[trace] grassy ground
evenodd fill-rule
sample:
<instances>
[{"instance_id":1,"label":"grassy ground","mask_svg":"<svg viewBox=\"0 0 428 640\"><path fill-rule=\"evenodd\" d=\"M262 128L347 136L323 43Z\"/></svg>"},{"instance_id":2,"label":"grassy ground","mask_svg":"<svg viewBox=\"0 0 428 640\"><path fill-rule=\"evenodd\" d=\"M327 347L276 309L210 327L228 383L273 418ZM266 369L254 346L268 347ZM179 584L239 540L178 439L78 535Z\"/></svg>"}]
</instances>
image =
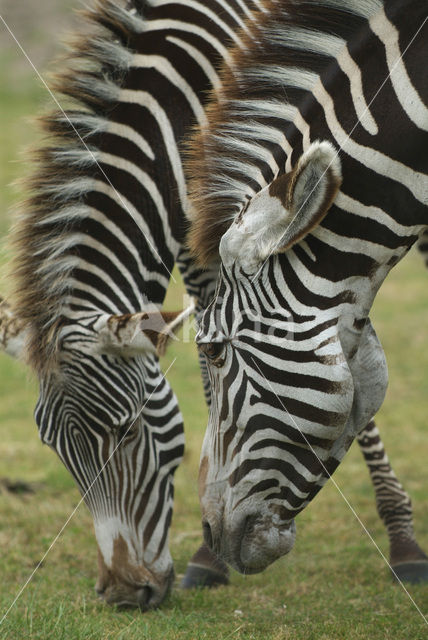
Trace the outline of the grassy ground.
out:
<instances>
[{"instance_id":1,"label":"grassy ground","mask_svg":"<svg viewBox=\"0 0 428 640\"><path fill-rule=\"evenodd\" d=\"M181 592L176 588L160 610L142 615L137 612L118 612L99 603L92 588L96 578L96 551L90 515L84 506L79 508L43 563L8 614L0 628L0 640L42 639L67 640L129 639L166 640L229 639L285 640L426 639L428 629L403 589L391 583L385 563L331 482L298 519L298 540L293 552L260 575L249 577L232 574L232 586L211 592ZM73 481L52 452L40 444L32 415L38 387L22 364L0 356L0 620L79 501ZM387 352L390 371L390 385L386 402L378 420L395 469L414 499L416 528L422 545L428 550L428 524L425 419L428 376L428 351L425 344L428 321L427 276L417 255L410 255L387 280L375 305L373 320ZM196 477L200 446L206 421L195 352L190 344L173 344L163 362L165 368L177 357L168 377L178 396L186 423L187 445L185 459L176 476L176 505L171 534L171 548L179 578L200 541L200 519L196 493ZM30 80L13 90L10 78L0 82L0 229L3 234L9 222L7 207L16 201L17 193L6 184L23 171L17 151L33 134L21 117L36 111L45 93ZM375 512L369 479L357 447L353 448L334 477L383 552L387 554L387 538ZM409 593L424 614L428 616L428 587L409 587ZM170 292L169 306L181 303L181 290L177 288ZM18 480L27 483L29 491L10 491ZM2 250L2 264L9 252Z\"/></svg>"}]
</instances>

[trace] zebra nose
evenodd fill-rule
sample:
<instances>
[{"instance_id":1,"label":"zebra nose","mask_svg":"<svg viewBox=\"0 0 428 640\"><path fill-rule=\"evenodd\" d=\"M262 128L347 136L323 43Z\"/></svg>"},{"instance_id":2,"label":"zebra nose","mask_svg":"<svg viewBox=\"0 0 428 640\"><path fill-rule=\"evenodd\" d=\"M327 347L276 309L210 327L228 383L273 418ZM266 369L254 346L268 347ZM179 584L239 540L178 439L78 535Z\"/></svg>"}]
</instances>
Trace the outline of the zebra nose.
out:
<instances>
[{"instance_id":1,"label":"zebra nose","mask_svg":"<svg viewBox=\"0 0 428 640\"><path fill-rule=\"evenodd\" d=\"M158 607L162 602L170 591L174 578L174 572L172 569L160 582L150 581L143 585L134 585L128 584L122 581L115 581L111 584L105 583L101 583L96 585L95 589L100 598L108 604L115 605L120 608L126 609L130 607L137 607L143 612Z\"/></svg>"},{"instance_id":2,"label":"zebra nose","mask_svg":"<svg viewBox=\"0 0 428 640\"><path fill-rule=\"evenodd\" d=\"M147 585L137 590L136 595L137 604L142 611L144 611L156 605L151 604L157 599L155 589L149 585Z\"/></svg>"},{"instance_id":3,"label":"zebra nose","mask_svg":"<svg viewBox=\"0 0 428 640\"><path fill-rule=\"evenodd\" d=\"M216 555L220 554L221 545L221 541L222 527L220 522L216 519L210 519L204 518L202 523L203 533L204 540L209 549L211 549Z\"/></svg>"}]
</instances>

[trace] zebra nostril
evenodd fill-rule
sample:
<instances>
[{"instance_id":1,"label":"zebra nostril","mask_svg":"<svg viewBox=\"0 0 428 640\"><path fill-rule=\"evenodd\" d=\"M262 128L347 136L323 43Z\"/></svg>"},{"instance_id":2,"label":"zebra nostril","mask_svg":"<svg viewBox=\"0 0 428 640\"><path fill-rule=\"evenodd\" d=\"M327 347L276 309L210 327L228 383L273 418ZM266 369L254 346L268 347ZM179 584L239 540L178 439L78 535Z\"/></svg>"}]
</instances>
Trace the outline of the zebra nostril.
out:
<instances>
[{"instance_id":1,"label":"zebra nostril","mask_svg":"<svg viewBox=\"0 0 428 640\"><path fill-rule=\"evenodd\" d=\"M250 515L245 518L243 526L243 535L251 535L254 531L255 525L257 521L257 516L255 515Z\"/></svg>"},{"instance_id":2,"label":"zebra nostril","mask_svg":"<svg viewBox=\"0 0 428 640\"><path fill-rule=\"evenodd\" d=\"M137 603L141 610L145 610L150 607L150 602L154 595L154 590L148 585L147 585L139 589L136 594L137 599Z\"/></svg>"},{"instance_id":3,"label":"zebra nostril","mask_svg":"<svg viewBox=\"0 0 428 640\"><path fill-rule=\"evenodd\" d=\"M213 537L211 527L208 521L204 520L202 523L203 534L204 540L207 546L211 549L213 549Z\"/></svg>"}]
</instances>

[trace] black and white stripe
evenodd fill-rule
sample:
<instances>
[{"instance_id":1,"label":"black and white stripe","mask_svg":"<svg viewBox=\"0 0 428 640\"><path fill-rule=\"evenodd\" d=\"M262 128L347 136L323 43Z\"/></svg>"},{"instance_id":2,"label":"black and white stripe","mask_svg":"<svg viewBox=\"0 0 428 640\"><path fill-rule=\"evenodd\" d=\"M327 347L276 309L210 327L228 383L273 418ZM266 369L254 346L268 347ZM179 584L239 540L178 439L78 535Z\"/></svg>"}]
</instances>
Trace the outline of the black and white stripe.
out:
<instances>
[{"instance_id":1,"label":"black and white stripe","mask_svg":"<svg viewBox=\"0 0 428 640\"><path fill-rule=\"evenodd\" d=\"M195 254L207 264L219 253L222 263L216 295L202 320L197 340L208 361L212 387L212 406L202 454L200 491L208 543L234 566L242 572L260 571L294 544L294 517L310 502L339 463L355 437L365 427L382 403L387 381L383 352L368 317L374 298L385 277L428 226L428 97L422 60L427 53L428 20L426 6L414 0L321 0L307 0L297 3L279 3L253 27L253 44L232 54L234 76L222 78L227 87L208 125L196 139L194 158L192 245ZM306 235L290 239L298 219L325 197L325 188L338 189L341 185L327 216L307 225ZM416 546L400 558L424 563L425 554ZM301 163L320 177L315 184L309 172L303 181ZM336 174L336 187L332 186L329 170ZM322 160L329 169L316 171Z\"/></svg>"},{"instance_id":2,"label":"black and white stripe","mask_svg":"<svg viewBox=\"0 0 428 640\"><path fill-rule=\"evenodd\" d=\"M42 440L54 449L75 478L92 513L100 555L100 572L97 590L107 602L152 607L160 603L172 582L172 562L167 545L173 498L173 474L182 457L184 441L182 420L175 397L160 371L150 323L146 328L141 311L162 322L160 312L174 262L179 259L188 289L204 307L211 293L213 277L192 266L183 249L187 196L182 164L182 143L192 124L205 125L204 102L210 89L219 87L218 67L229 58L227 46L241 46L240 32L264 4L259 0L134 0L126 9L108 0L100 0L86 15L92 26L89 34L77 39L56 83L59 91L73 100L70 110L46 115L43 123L52 143L38 152L36 169L30 183L32 193L15 232L17 285L16 312L26 325L29 358L40 377L40 395L35 413Z\"/></svg>"}]
</instances>

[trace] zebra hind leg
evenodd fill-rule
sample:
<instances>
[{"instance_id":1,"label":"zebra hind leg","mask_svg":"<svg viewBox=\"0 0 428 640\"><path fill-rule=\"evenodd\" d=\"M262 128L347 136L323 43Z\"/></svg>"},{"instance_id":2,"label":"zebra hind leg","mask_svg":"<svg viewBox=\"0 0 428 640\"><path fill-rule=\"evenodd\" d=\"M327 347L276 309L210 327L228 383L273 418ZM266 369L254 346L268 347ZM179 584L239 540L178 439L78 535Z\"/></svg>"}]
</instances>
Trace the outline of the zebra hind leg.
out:
<instances>
[{"instance_id":1,"label":"zebra hind leg","mask_svg":"<svg viewBox=\"0 0 428 640\"><path fill-rule=\"evenodd\" d=\"M203 543L189 562L187 568L185 575L180 585L182 589L201 588L210 588L229 584L229 571L227 565L221 560Z\"/></svg>"},{"instance_id":2,"label":"zebra hind leg","mask_svg":"<svg viewBox=\"0 0 428 640\"><path fill-rule=\"evenodd\" d=\"M379 432L373 419L357 438L361 451L367 464L375 491L377 510L387 529L390 546L390 562L393 578L410 584L428 582L428 557L417 543L413 528L411 500L396 477L384 448Z\"/></svg>"}]
</instances>

